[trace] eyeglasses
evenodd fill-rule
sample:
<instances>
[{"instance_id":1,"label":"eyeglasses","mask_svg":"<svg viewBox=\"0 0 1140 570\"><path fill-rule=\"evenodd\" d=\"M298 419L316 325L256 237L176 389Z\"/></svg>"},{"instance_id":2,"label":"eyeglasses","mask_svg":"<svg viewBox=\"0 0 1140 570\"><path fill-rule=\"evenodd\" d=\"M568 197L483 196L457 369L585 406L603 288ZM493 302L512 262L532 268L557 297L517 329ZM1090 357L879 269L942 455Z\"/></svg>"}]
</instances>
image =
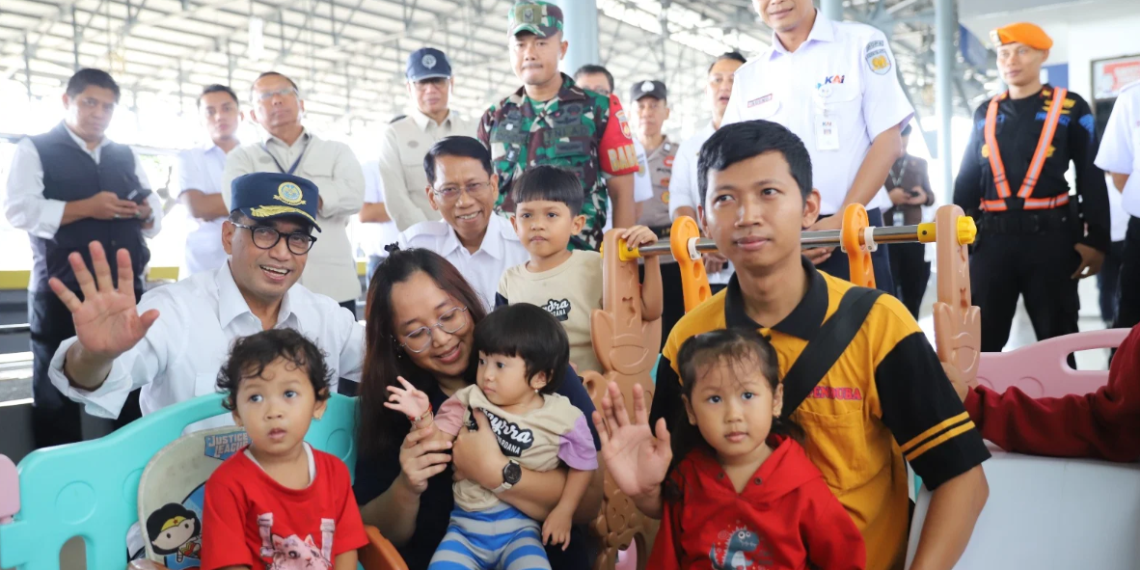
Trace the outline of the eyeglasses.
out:
<instances>
[{"instance_id":1,"label":"eyeglasses","mask_svg":"<svg viewBox=\"0 0 1140 570\"><path fill-rule=\"evenodd\" d=\"M490 187L490 182L481 182L477 183L472 183L461 187L451 185L432 190L436 197L447 203L455 202L463 192L472 197L478 197L484 194Z\"/></svg>"},{"instance_id":2,"label":"eyeglasses","mask_svg":"<svg viewBox=\"0 0 1140 570\"><path fill-rule=\"evenodd\" d=\"M271 226L250 226L234 223L232 224L236 227L250 230L253 237L254 244L260 249L267 250L274 248L284 235ZM295 255L305 255L317 240L317 238L303 232L297 231L285 235L288 250Z\"/></svg>"},{"instance_id":3,"label":"eyeglasses","mask_svg":"<svg viewBox=\"0 0 1140 570\"><path fill-rule=\"evenodd\" d=\"M464 305L449 310L441 315L436 324L430 327L421 327L404 336L404 343L400 346L414 353L420 353L427 349L431 342L432 328L438 328L449 334L453 334L465 327L468 321L466 314L468 309Z\"/></svg>"},{"instance_id":4,"label":"eyeglasses","mask_svg":"<svg viewBox=\"0 0 1140 570\"><path fill-rule=\"evenodd\" d=\"M269 101L278 96L284 97L293 96L299 97L299 92L291 87L289 88L284 88L279 90L253 94L257 102L264 103Z\"/></svg>"}]
</instances>

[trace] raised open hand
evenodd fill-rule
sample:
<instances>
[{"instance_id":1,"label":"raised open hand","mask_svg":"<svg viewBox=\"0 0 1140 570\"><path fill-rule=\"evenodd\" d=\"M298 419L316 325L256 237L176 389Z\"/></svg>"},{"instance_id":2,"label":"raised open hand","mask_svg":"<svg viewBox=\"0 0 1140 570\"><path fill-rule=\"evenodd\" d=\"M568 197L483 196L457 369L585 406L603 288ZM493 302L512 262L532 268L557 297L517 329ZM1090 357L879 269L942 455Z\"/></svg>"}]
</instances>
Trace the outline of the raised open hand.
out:
<instances>
[{"instance_id":1,"label":"raised open hand","mask_svg":"<svg viewBox=\"0 0 1140 570\"><path fill-rule=\"evenodd\" d=\"M402 377L397 377L403 388L388 385L387 389L390 393L388 401L384 403L384 407L403 413L410 419L421 418L430 408L430 402L428 396L423 392L417 389Z\"/></svg>"},{"instance_id":2,"label":"raised open hand","mask_svg":"<svg viewBox=\"0 0 1140 570\"><path fill-rule=\"evenodd\" d=\"M134 291L134 279L129 252L124 249L117 250L118 277L118 289L113 286L109 265L101 243L93 241L89 246L95 277L91 275L78 252L72 252L68 258L84 297L82 301L58 279L53 277L49 281L50 287L72 314L77 337L84 350L104 358L113 359L135 346L143 337L159 316L159 311L152 309L139 316Z\"/></svg>"},{"instance_id":3,"label":"raised open hand","mask_svg":"<svg viewBox=\"0 0 1140 570\"><path fill-rule=\"evenodd\" d=\"M627 495L636 496L650 492L664 481L672 458L669 434L663 418L657 423L656 438L650 429L643 388L635 383L633 388L634 422L630 422L624 399L616 382L610 382L603 397L601 412L595 411L593 417L602 445L601 453L607 470L620 490Z\"/></svg>"}]
</instances>

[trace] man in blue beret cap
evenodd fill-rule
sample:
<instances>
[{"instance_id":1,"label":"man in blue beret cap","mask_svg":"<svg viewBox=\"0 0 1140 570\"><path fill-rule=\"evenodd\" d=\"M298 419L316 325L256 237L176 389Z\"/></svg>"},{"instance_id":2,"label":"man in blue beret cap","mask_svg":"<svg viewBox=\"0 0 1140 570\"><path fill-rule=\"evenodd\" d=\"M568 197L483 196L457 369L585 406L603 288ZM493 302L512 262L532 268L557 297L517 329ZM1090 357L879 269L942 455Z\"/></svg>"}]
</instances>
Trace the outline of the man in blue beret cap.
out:
<instances>
[{"instance_id":1,"label":"man in blue beret cap","mask_svg":"<svg viewBox=\"0 0 1140 570\"><path fill-rule=\"evenodd\" d=\"M330 388L333 392L340 377L359 381L364 351L364 329L356 324L354 315L340 307L332 298L312 292L297 282L305 268L309 251L317 239L318 189L310 180L282 173L251 173L232 180L231 214L222 227L222 240L229 262L217 270L201 272L179 282L146 292L136 306L129 253L121 249L116 253L120 269L117 288L111 281L107 254L97 241L89 245L95 273L89 272L77 252L69 259L82 290L82 299L56 281L50 285L72 314L77 336L61 343L48 370L53 384L68 398L85 405L88 412L99 417L117 417L131 389L141 387L140 406L144 415L185 400L216 392L216 377L231 345L239 338L272 328L291 328L304 334L329 356ZM233 424L232 415L226 414L191 425L189 431Z\"/></svg>"}]
</instances>

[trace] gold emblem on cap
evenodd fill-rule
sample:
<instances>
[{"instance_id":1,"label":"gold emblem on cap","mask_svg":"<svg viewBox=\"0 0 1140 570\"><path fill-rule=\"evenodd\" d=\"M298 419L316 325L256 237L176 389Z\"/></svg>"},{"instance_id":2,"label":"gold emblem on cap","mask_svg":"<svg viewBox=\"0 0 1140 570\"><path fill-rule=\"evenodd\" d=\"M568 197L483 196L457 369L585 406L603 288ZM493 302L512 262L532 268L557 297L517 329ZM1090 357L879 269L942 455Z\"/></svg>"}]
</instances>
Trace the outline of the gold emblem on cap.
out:
<instances>
[{"instance_id":1,"label":"gold emblem on cap","mask_svg":"<svg viewBox=\"0 0 1140 570\"><path fill-rule=\"evenodd\" d=\"M303 194L302 190L297 184L290 182L285 182L279 185L275 199L291 206L304 205Z\"/></svg>"}]
</instances>

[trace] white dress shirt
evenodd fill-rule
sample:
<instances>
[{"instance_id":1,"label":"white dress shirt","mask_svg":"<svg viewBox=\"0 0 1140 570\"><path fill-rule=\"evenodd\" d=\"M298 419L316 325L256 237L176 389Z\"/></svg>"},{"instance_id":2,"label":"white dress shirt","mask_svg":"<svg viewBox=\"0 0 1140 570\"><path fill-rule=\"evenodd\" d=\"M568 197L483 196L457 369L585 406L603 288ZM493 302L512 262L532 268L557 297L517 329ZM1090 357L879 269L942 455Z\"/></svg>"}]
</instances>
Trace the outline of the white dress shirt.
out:
<instances>
[{"instance_id":1,"label":"white dress shirt","mask_svg":"<svg viewBox=\"0 0 1140 570\"><path fill-rule=\"evenodd\" d=\"M633 195L635 204L647 201L654 197L652 178L648 166L648 156L644 147L635 136L633 142L638 160L639 168L638 172L634 174L634 178ZM607 203L607 221L602 231L609 231L613 226L613 198L611 196Z\"/></svg>"},{"instance_id":2,"label":"white dress shirt","mask_svg":"<svg viewBox=\"0 0 1140 570\"><path fill-rule=\"evenodd\" d=\"M748 120L763 119L782 124L802 139L811 156L813 184L821 193L821 215L838 214L875 137L894 126L903 127L915 115L897 79L895 59L883 32L861 23L830 21L817 11L815 23L806 41L794 52L788 52L776 37L769 48L736 71L732 93L722 125ZM885 189L881 189L867 204L868 209L889 208L891 204ZM825 120L831 136L823 132Z\"/></svg>"},{"instance_id":3,"label":"white dress shirt","mask_svg":"<svg viewBox=\"0 0 1140 570\"><path fill-rule=\"evenodd\" d=\"M423 164L426 153L440 139L450 136L463 136L474 137L476 133L476 123L466 120L451 111L442 123L438 123L417 109L411 109L404 118L398 119L386 127L382 135L379 166L386 195L386 209L402 232L419 222L441 220L440 214L432 209L426 195L427 179Z\"/></svg>"},{"instance_id":4,"label":"white dress shirt","mask_svg":"<svg viewBox=\"0 0 1140 570\"><path fill-rule=\"evenodd\" d=\"M439 254L455 266L484 302L484 306L489 310L493 309L501 277L508 268L528 262L529 256L508 219L502 216L492 214L480 249L473 254L463 246L453 228L444 221L419 223L400 234L399 244L401 249L414 248L424 248Z\"/></svg>"},{"instance_id":5,"label":"white dress shirt","mask_svg":"<svg viewBox=\"0 0 1140 570\"><path fill-rule=\"evenodd\" d=\"M1132 217L1140 217L1140 80L1124 87L1117 98L1105 129L1094 165L1106 172L1130 175L1122 192L1121 200L1123 209ZM1110 194L1114 191L1115 185L1109 184Z\"/></svg>"},{"instance_id":6,"label":"white dress shirt","mask_svg":"<svg viewBox=\"0 0 1140 570\"><path fill-rule=\"evenodd\" d=\"M206 146L180 151L178 158L178 167L180 187L180 195L188 190L197 190L207 195L220 194L222 190L222 182L226 160L226 151L212 143ZM187 211L191 229L186 238L185 263L188 273L192 275L204 271L216 269L225 264L228 257L224 250L221 239L221 231L225 217L209 220L197 219Z\"/></svg>"},{"instance_id":7,"label":"white dress shirt","mask_svg":"<svg viewBox=\"0 0 1140 570\"><path fill-rule=\"evenodd\" d=\"M287 170L300 158L294 175L310 180L317 186L323 205L318 212L317 222L322 231L315 234L318 239L309 253L306 268L299 283L313 292L328 296L339 302L354 300L362 294L352 246L347 235L347 225L351 216L358 214L363 204L364 192L363 170L351 149L344 143L323 140L306 131L291 146L276 137L270 136L260 143L240 146L228 155L222 183L222 188L230 188L233 180L242 175L255 172L280 172L278 165ZM228 210L231 203L230 193L222 192Z\"/></svg>"},{"instance_id":8,"label":"white dress shirt","mask_svg":"<svg viewBox=\"0 0 1140 570\"><path fill-rule=\"evenodd\" d=\"M62 343L51 362L49 373L52 383L67 397L84 405L87 412L97 417L116 418L131 390L141 387L140 406L144 415L196 397L216 393L217 376L235 340L263 331L262 323L250 310L234 280L227 263L217 270L202 272L184 280L148 291L137 306L140 314L151 309L159 310L158 319L138 344L115 360L106 381L93 392L72 387L63 371L67 351L77 339L73 337ZM365 331L351 315L330 298L313 293L300 284L296 284L284 295L275 329L290 328L304 334L324 352L330 373L330 391L335 393L338 379L345 378L359 382L365 348ZM225 414L189 426L188 431L233 425L231 414Z\"/></svg>"},{"instance_id":9,"label":"white dress shirt","mask_svg":"<svg viewBox=\"0 0 1140 570\"><path fill-rule=\"evenodd\" d=\"M360 222L359 242L364 255L384 257L388 255L384 247L389 244L398 242L400 233L394 221L389 220L388 222ZM362 166L365 180L365 203L385 203L385 193L379 167L379 161L375 160L366 163Z\"/></svg>"},{"instance_id":10,"label":"white dress shirt","mask_svg":"<svg viewBox=\"0 0 1140 570\"><path fill-rule=\"evenodd\" d=\"M4 203L5 214L9 222L14 228L26 231L31 235L45 239L53 239L61 224L67 201L44 198L44 170L38 151L29 137L19 140L12 158L7 185L7 191ZM153 191L146 198L154 217L152 228L141 230L146 238L153 238L160 232L163 212L161 199ZM73 141L99 165L102 149L112 142L106 137L93 149L88 149L86 143L69 128L65 128ZM142 189L150 190L151 186L138 154L133 149L135 173ZM38 279L33 274L29 287L29 292Z\"/></svg>"},{"instance_id":11,"label":"white dress shirt","mask_svg":"<svg viewBox=\"0 0 1140 570\"><path fill-rule=\"evenodd\" d=\"M701 202L699 194L698 177L698 160L701 147L715 133L716 129L711 122L698 132L681 143L675 155L668 190L669 213L671 218L675 218L677 209L684 207L689 207L696 211ZM731 264L726 264L724 269L715 273L708 273L709 284L727 284L734 272Z\"/></svg>"}]
</instances>

